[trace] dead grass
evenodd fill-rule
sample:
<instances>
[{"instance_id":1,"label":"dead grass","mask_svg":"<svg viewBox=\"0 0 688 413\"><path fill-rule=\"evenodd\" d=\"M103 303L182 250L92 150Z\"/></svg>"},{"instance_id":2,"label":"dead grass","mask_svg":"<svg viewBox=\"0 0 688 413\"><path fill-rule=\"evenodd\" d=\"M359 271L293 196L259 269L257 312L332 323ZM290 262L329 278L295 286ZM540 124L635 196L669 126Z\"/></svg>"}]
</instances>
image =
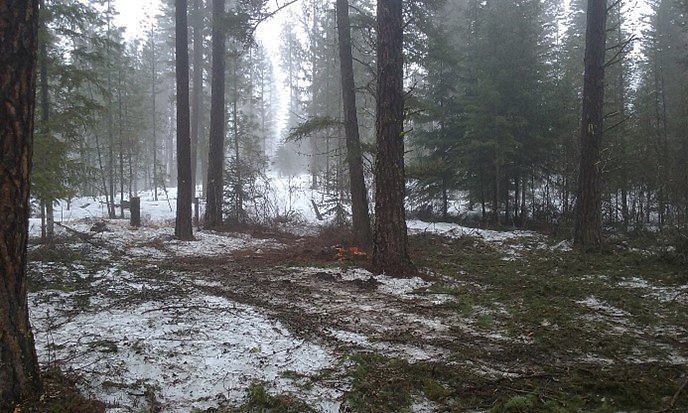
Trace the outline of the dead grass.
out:
<instances>
[{"instance_id":1,"label":"dead grass","mask_svg":"<svg viewBox=\"0 0 688 413\"><path fill-rule=\"evenodd\" d=\"M84 397L76 386L76 379L66 374L58 367L54 366L42 373L44 391L40 398L14 410L18 412L35 413L104 413L107 406L103 403L98 401L90 400Z\"/></svg>"}]
</instances>

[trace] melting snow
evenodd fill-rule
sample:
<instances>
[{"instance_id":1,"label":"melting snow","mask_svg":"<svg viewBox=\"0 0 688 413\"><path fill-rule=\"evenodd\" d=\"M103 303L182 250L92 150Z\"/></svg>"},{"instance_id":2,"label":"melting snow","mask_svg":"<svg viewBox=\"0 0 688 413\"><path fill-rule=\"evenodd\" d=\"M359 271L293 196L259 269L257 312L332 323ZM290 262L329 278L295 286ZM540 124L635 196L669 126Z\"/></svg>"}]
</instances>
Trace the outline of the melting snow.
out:
<instances>
[{"instance_id":1,"label":"melting snow","mask_svg":"<svg viewBox=\"0 0 688 413\"><path fill-rule=\"evenodd\" d=\"M373 285L378 284L377 290L382 293L397 296L401 298L413 298L413 292L417 290L430 287L432 284L423 280L419 277L405 278L397 278L384 275L376 275L364 269L356 268L346 270L336 269L327 269L311 267L309 268L292 268L295 270L313 274L324 273L342 281L358 281L369 282Z\"/></svg>"},{"instance_id":2,"label":"melting snow","mask_svg":"<svg viewBox=\"0 0 688 413\"><path fill-rule=\"evenodd\" d=\"M286 391L292 388L289 380L280 376L286 371L308 374L333 366L337 361L335 356L323 348L292 336L280 323L270 319L254 308L234 303L222 298L196 294L180 302L149 302L128 308L92 313L82 312L71 318L64 316L64 307L55 302L38 304L44 297L39 293L31 295L33 323L36 331L37 350L43 361L58 360L80 373L89 385L88 391L95 397L116 406L136 407L141 402L139 394L151 387L166 412L187 412L194 408L203 409L216 406L226 400L237 402L245 396L244 391L253 380L266 381L274 391ZM338 392L317 387L304 397L324 411L336 411Z\"/></svg>"},{"instance_id":3,"label":"melting snow","mask_svg":"<svg viewBox=\"0 0 688 413\"><path fill-rule=\"evenodd\" d=\"M450 223L431 223L418 220L408 220L407 225L410 233L414 234L427 233L431 233L451 238L459 238L465 236L474 236L482 238L487 241L502 242L516 238L527 237L535 237L537 233L530 231L499 231L479 229L466 227Z\"/></svg>"},{"instance_id":4,"label":"melting snow","mask_svg":"<svg viewBox=\"0 0 688 413\"><path fill-rule=\"evenodd\" d=\"M612 306L605 302L600 300L593 296L590 296L584 300L576 301L578 304L582 304L593 310L598 311L608 316L613 317L628 317L632 315L626 311Z\"/></svg>"}]
</instances>

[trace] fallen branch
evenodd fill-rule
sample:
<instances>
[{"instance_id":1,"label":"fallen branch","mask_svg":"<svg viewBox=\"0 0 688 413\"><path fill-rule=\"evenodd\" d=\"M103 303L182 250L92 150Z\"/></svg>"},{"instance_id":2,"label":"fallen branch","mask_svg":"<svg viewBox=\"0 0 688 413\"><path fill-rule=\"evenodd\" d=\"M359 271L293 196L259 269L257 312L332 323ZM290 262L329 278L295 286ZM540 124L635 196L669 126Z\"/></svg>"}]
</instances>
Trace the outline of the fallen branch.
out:
<instances>
[{"instance_id":1,"label":"fallen branch","mask_svg":"<svg viewBox=\"0 0 688 413\"><path fill-rule=\"evenodd\" d=\"M63 228L68 232L76 236L83 241L90 242L90 241L96 234L97 233L90 234L92 233L85 233L77 230L73 228L67 226L59 222L55 222L55 226L56 225Z\"/></svg>"},{"instance_id":2,"label":"fallen branch","mask_svg":"<svg viewBox=\"0 0 688 413\"><path fill-rule=\"evenodd\" d=\"M313 208L316 215L316 218L320 221L324 220L323 216L322 216L316 203L313 199L311 199L311 203Z\"/></svg>"}]
</instances>

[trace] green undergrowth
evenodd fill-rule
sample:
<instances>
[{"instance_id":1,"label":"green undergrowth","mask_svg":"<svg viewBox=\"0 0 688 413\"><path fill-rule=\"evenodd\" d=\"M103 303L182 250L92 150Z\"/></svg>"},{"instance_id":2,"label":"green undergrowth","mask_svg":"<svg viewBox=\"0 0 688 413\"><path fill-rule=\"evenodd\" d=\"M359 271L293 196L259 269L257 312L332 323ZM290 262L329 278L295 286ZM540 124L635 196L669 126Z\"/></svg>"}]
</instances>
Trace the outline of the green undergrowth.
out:
<instances>
[{"instance_id":1,"label":"green undergrowth","mask_svg":"<svg viewBox=\"0 0 688 413\"><path fill-rule=\"evenodd\" d=\"M292 395L286 394L272 395L268 393L263 383L257 382L251 385L247 390L247 397L244 403L240 407L223 410L222 413L315 413L315 411L305 403Z\"/></svg>"},{"instance_id":2,"label":"green undergrowth","mask_svg":"<svg viewBox=\"0 0 688 413\"><path fill-rule=\"evenodd\" d=\"M497 413L567 413L590 412L599 413L653 411L662 407L680 384L674 381L682 369L650 364L633 366L601 369L591 366L581 366L565 369L554 367L549 371L536 374L524 374L518 377L489 379L475 373L465 366L439 362L424 362L412 363L402 360L369 353L352 355L355 366L351 371L352 387L346 396L346 402L352 412L373 413L411 412L412 402L417 399L426 399L432 402L438 412L486 411Z\"/></svg>"},{"instance_id":3,"label":"green undergrowth","mask_svg":"<svg viewBox=\"0 0 688 413\"><path fill-rule=\"evenodd\" d=\"M460 365L468 365L478 359L482 365L509 371L534 371L550 380L516 380L508 384L512 391L498 387L496 395L482 394L479 405L462 406L466 408L489 408L496 412L652 411L662 408L678 389L686 372L677 365L676 356L686 356L686 327L688 323L685 300L671 294L688 283L688 269L652 255L628 251L591 254L557 250L538 241L523 239L512 240L501 245L489 243L473 237L453 239L424 235L411 238L413 258L419 267L424 267L450 281L438 281L431 290L435 293L448 295L453 299L442 305L445 311L458 317L463 323L450 329L453 336L451 361ZM489 338L496 334L504 338L496 341ZM456 394L456 400L464 400L465 395ZM683 395L683 401L688 404L688 395Z\"/></svg>"}]
</instances>

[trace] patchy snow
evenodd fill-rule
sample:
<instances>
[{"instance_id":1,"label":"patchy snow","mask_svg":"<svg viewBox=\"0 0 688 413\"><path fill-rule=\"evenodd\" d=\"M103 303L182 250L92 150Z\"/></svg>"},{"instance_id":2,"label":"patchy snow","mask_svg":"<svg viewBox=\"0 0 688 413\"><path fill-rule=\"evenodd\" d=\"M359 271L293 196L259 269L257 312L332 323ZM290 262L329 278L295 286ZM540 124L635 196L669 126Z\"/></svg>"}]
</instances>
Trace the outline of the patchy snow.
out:
<instances>
[{"instance_id":1,"label":"patchy snow","mask_svg":"<svg viewBox=\"0 0 688 413\"><path fill-rule=\"evenodd\" d=\"M651 289L652 285L648 281L638 277L631 277L631 278L618 282L619 286L625 287L633 289Z\"/></svg>"},{"instance_id":2,"label":"patchy snow","mask_svg":"<svg viewBox=\"0 0 688 413\"><path fill-rule=\"evenodd\" d=\"M573 250L573 246L571 241L567 240L563 240L557 244L552 247L552 250L556 251L565 252L569 252Z\"/></svg>"},{"instance_id":3,"label":"patchy snow","mask_svg":"<svg viewBox=\"0 0 688 413\"><path fill-rule=\"evenodd\" d=\"M466 236L473 236L481 238L487 241L502 242L516 238L529 237L533 237L538 235L536 232L519 230L515 231L496 231L465 227L457 224L447 223L433 223L417 220L409 220L407 223L409 233L414 234L430 233L440 235L451 238L460 238Z\"/></svg>"},{"instance_id":4,"label":"patchy snow","mask_svg":"<svg viewBox=\"0 0 688 413\"><path fill-rule=\"evenodd\" d=\"M194 408L205 409L230 402L238 404L245 396L245 390L252 381L266 382L266 387L275 393L295 390L292 380L282 377L285 372L308 375L336 365L338 358L325 348L295 337L281 324L255 308L196 291L181 277L166 284L167 294L178 292L177 299L146 300L145 293L154 290L146 281L128 272L110 268L94 275L75 271L71 281L85 282L85 288L92 288L91 294L77 287L75 291L44 290L30 295L32 321L36 335L37 351L43 363L57 362L81 375L89 395L126 411L138 411L146 404L145 395L150 391L165 412L187 412ZM301 398L324 412L338 412L341 391L316 385L306 392L300 390ZM46 267L37 267L42 273ZM143 298L139 303L134 297Z\"/></svg>"},{"instance_id":5,"label":"patchy snow","mask_svg":"<svg viewBox=\"0 0 688 413\"><path fill-rule=\"evenodd\" d=\"M182 241L174 239L174 228L157 224L138 228L131 228L126 220L108 220L102 219L97 222L105 223L105 230L98 233L90 231L93 223L85 220L69 223L68 227L91 237L91 241L105 243L110 250L114 249L131 257L139 258L160 259L175 257L206 256L224 255L237 250L265 248L278 248L283 246L273 239L257 239L243 233L217 233L213 231L199 230L194 231L195 241ZM107 255L107 250L102 252Z\"/></svg>"},{"instance_id":6,"label":"patchy snow","mask_svg":"<svg viewBox=\"0 0 688 413\"><path fill-rule=\"evenodd\" d=\"M368 283L372 286L377 286L377 291L389 295L393 295L402 298L409 299L417 297L412 292L421 289L427 289L433 284L425 281L418 277L406 278L397 278L384 275L376 275L365 269L355 268L345 270L337 269L327 269L311 267L307 268L291 268L309 274L327 274L341 281L360 281Z\"/></svg>"},{"instance_id":7,"label":"patchy snow","mask_svg":"<svg viewBox=\"0 0 688 413\"><path fill-rule=\"evenodd\" d=\"M414 413L433 413L437 411L438 407L430 400L423 396L416 396L413 400L410 407L410 411Z\"/></svg>"},{"instance_id":8,"label":"patchy snow","mask_svg":"<svg viewBox=\"0 0 688 413\"><path fill-rule=\"evenodd\" d=\"M610 317L624 318L632 316L631 314L624 310L614 307L603 301L593 296L591 296L583 300L575 301L578 303L586 306L591 309Z\"/></svg>"},{"instance_id":9,"label":"patchy snow","mask_svg":"<svg viewBox=\"0 0 688 413\"><path fill-rule=\"evenodd\" d=\"M365 335L349 331L330 329L324 332L342 342L356 346L366 350L379 352L388 356L401 358L411 362L425 361L439 358L450 354L447 350L438 347L426 345L421 348L413 345L398 343L393 343L382 341L372 341Z\"/></svg>"},{"instance_id":10,"label":"patchy snow","mask_svg":"<svg viewBox=\"0 0 688 413\"><path fill-rule=\"evenodd\" d=\"M675 286L661 286L655 285L644 279L637 277L631 277L618 282L618 285L622 287L642 291L644 295L655 299L662 302L677 302L683 304L688 304L688 284Z\"/></svg>"}]
</instances>

